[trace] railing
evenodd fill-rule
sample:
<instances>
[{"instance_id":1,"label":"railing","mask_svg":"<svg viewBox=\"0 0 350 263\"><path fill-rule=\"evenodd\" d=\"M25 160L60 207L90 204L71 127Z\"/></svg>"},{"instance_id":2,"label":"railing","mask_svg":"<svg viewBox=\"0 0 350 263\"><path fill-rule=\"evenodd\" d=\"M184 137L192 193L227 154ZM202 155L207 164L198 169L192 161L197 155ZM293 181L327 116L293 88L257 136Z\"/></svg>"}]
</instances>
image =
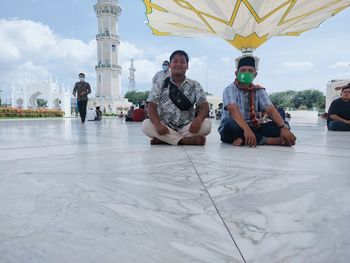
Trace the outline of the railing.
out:
<instances>
[{"instance_id":1,"label":"railing","mask_svg":"<svg viewBox=\"0 0 350 263\"><path fill-rule=\"evenodd\" d=\"M95 66L96 70L98 68L113 68L121 71L122 69L123 68L119 65L111 64L102 64L102 63Z\"/></svg>"},{"instance_id":2,"label":"railing","mask_svg":"<svg viewBox=\"0 0 350 263\"><path fill-rule=\"evenodd\" d=\"M99 14L104 13L108 14L112 14L116 15L116 16L120 14L120 10L116 9L110 9L112 10L108 9L100 9L95 11L97 12L95 13Z\"/></svg>"},{"instance_id":3,"label":"railing","mask_svg":"<svg viewBox=\"0 0 350 263\"><path fill-rule=\"evenodd\" d=\"M108 37L115 38L119 40L119 36L115 34L110 34L112 33L104 32L106 33L102 33L96 34L96 38L104 37Z\"/></svg>"},{"instance_id":4,"label":"railing","mask_svg":"<svg viewBox=\"0 0 350 263\"><path fill-rule=\"evenodd\" d=\"M98 3L111 3L118 4L118 0L98 0Z\"/></svg>"}]
</instances>

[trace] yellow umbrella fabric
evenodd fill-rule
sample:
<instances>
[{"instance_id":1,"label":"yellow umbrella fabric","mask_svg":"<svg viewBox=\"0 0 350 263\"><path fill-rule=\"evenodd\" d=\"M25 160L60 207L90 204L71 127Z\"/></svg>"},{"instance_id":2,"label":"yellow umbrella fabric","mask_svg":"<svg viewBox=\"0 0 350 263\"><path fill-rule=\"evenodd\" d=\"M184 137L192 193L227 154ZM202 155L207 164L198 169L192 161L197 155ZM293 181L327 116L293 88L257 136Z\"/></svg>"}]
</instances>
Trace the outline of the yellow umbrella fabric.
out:
<instances>
[{"instance_id":1,"label":"yellow umbrella fabric","mask_svg":"<svg viewBox=\"0 0 350 263\"><path fill-rule=\"evenodd\" d=\"M346 8L350 6L350 0L144 0L149 26L155 35L164 36L200 37L218 37L223 39L235 47L240 50L253 50L257 48L273 36L297 36L310 29L317 27L325 20L335 15Z\"/></svg>"}]
</instances>

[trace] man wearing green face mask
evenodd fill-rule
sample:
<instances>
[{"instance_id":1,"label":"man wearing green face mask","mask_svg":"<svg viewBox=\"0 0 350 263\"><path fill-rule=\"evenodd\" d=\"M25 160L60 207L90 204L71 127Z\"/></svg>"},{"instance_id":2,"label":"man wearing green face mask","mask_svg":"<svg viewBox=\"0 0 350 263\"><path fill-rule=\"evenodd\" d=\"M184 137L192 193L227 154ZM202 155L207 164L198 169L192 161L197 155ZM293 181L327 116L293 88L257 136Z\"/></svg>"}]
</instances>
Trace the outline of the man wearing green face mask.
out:
<instances>
[{"instance_id":1,"label":"man wearing green face mask","mask_svg":"<svg viewBox=\"0 0 350 263\"><path fill-rule=\"evenodd\" d=\"M257 74L257 70L258 58L249 55L245 55L236 60L237 71L235 73L236 77L235 81L224 90L223 97L224 110L221 119L221 123L218 129L222 142L232 144L236 146L245 145L256 147L256 145L285 145L290 146L295 145L296 138L293 133L289 130L289 125L283 120L271 101L265 89L252 83ZM267 123L258 118L261 112L267 113L271 121Z\"/></svg>"}]
</instances>

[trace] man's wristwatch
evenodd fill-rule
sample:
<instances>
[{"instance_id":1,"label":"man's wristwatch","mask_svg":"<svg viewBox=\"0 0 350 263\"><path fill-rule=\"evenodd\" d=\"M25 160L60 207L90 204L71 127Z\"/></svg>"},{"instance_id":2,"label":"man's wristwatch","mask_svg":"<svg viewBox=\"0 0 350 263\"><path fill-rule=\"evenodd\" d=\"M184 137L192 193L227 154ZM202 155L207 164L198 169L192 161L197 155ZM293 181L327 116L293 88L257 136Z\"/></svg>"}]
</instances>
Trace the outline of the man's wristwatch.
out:
<instances>
[{"instance_id":1,"label":"man's wristwatch","mask_svg":"<svg viewBox=\"0 0 350 263\"><path fill-rule=\"evenodd\" d=\"M279 126L279 130L280 129L284 128L289 130L289 128L287 124L282 124L284 125Z\"/></svg>"}]
</instances>

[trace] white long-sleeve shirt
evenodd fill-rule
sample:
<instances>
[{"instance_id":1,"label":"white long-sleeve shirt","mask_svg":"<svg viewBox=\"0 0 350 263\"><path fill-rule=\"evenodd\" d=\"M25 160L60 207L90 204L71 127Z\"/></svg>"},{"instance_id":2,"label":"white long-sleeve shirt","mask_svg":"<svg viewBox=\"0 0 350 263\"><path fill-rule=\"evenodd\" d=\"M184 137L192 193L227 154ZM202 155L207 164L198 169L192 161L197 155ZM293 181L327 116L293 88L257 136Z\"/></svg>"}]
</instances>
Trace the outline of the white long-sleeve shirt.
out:
<instances>
[{"instance_id":1,"label":"white long-sleeve shirt","mask_svg":"<svg viewBox=\"0 0 350 263\"><path fill-rule=\"evenodd\" d=\"M94 109L90 109L87 111L86 120L91 121L95 120L96 116L97 118L96 110Z\"/></svg>"},{"instance_id":2,"label":"white long-sleeve shirt","mask_svg":"<svg viewBox=\"0 0 350 263\"><path fill-rule=\"evenodd\" d=\"M164 71L165 70L160 70L162 71L157 72L153 78L153 86L158 85L156 84L162 85L163 81L168 77L170 77L171 73L170 74L170 70Z\"/></svg>"}]
</instances>

